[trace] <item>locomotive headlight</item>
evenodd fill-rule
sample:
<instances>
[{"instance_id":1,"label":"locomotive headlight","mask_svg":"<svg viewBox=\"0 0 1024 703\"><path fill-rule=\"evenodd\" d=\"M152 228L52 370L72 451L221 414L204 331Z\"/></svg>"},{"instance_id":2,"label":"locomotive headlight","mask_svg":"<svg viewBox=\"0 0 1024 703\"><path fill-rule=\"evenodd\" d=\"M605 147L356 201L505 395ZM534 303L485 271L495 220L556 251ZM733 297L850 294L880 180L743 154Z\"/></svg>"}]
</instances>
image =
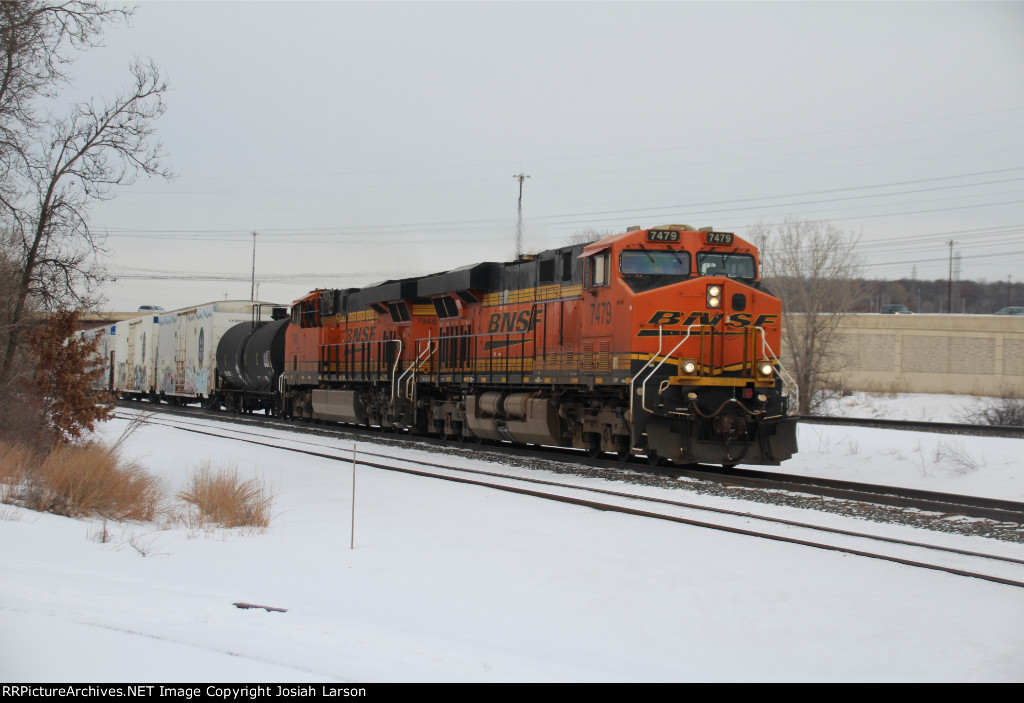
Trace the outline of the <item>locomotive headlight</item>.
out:
<instances>
[{"instance_id":1,"label":"locomotive headlight","mask_svg":"<svg viewBox=\"0 0 1024 703\"><path fill-rule=\"evenodd\" d=\"M693 361L688 361L683 363L682 368L683 373L687 375L691 375L695 373L696 369L696 365Z\"/></svg>"},{"instance_id":2,"label":"locomotive headlight","mask_svg":"<svg viewBox=\"0 0 1024 703\"><path fill-rule=\"evenodd\" d=\"M712 285L707 287L707 307L712 308L719 308L721 305L721 298L722 290L720 285Z\"/></svg>"},{"instance_id":3,"label":"locomotive headlight","mask_svg":"<svg viewBox=\"0 0 1024 703\"><path fill-rule=\"evenodd\" d=\"M773 366L769 363L763 363L759 368L760 373L764 376L770 376L773 372Z\"/></svg>"}]
</instances>

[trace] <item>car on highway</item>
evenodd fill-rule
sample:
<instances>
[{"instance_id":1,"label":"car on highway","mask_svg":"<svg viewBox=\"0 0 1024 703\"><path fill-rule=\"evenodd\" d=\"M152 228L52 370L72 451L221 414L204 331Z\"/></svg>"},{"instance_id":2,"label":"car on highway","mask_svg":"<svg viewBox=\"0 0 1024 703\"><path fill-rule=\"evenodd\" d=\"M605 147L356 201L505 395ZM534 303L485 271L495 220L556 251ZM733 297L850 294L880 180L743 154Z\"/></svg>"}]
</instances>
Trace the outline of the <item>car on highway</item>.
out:
<instances>
[{"instance_id":1,"label":"car on highway","mask_svg":"<svg viewBox=\"0 0 1024 703\"><path fill-rule=\"evenodd\" d=\"M1024 307L1012 306L1002 308L993 314L1000 315L1024 315Z\"/></svg>"},{"instance_id":2,"label":"car on highway","mask_svg":"<svg viewBox=\"0 0 1024 703\"><path fill-rule=\"evenodd\" d=\"M905 305L883 305L879 312L882 314L913 314L911 310Z\"/></svg>"}]
</instances>

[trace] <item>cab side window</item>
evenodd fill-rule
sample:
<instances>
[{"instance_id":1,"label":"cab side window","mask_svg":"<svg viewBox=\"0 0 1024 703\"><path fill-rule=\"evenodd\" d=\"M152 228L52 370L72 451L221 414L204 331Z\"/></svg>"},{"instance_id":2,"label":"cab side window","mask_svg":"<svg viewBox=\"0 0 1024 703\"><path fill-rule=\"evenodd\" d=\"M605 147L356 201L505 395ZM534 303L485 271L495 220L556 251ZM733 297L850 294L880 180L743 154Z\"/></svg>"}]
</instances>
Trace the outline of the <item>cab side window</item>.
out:
<instances>
[{"instance_id":1,"label":"cab side window","mask_svg":"<svg viewBox=\"0 0 1024 703\"><path fill-rule=\"evenodd\" d=\"M593 288L602 287L608 285L608 268L610 257L608 252L604 252L591 256L587 261L587 288Z\"/></svg>"}]
</instances>

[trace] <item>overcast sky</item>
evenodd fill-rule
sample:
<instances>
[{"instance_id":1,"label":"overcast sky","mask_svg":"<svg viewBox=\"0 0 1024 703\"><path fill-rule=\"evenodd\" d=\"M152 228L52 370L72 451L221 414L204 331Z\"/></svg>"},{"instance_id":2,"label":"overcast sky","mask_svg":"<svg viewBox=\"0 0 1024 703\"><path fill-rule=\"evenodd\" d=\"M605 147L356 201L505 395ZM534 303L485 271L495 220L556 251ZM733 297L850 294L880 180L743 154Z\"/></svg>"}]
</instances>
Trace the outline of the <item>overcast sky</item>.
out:
<instances>
[{"instance_id":1,"label":"overcast sky","mask_svg":"<svg viewBox=\"0 0 1024 703\"><path fill-rule=\"evenodd\" d=\"M105 47L80 57L67 99L113 93L128 82L132 56L151 57L172 81L167 113L157 127L176 180L143 180L93 209L93 227L109 232L109 269L119 280L105 287L109 310L130 310L147 303L172 308L223 298L249 298L254 230L260 298L287 303L315 287L347 287L513 257L519 174L528 174L522 197L526 251L555 247L580 229L619 232L626 227L684 223L744 234L753 223L793 217L829 220L858 235L873 278L946 278L953 239L964 279L1024 280L1024 3L370 2L142 2L131 24L108 31Z\"/></svg>"}]
</instances>

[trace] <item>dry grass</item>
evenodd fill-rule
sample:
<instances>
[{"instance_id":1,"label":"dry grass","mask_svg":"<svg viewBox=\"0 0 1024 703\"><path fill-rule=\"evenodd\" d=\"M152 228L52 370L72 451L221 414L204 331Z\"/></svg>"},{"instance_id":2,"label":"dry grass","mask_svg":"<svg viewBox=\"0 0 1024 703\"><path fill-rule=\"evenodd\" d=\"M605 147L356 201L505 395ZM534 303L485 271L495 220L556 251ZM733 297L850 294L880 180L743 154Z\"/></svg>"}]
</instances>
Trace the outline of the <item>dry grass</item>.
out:
<instances>
[{"instance_id":1,"label":"dry grass","mask_svg":"<svg viewBox=\"0 0 1024 703\"><path fill-rule=\"evenodd\" d=\"M981 399L971 407L964 410L956 419L961 422L973 424L1020 427L1024 426L1024 397L1012 390L1004 390L999 398L985 398Z\"/></svg>"},{"instance_id":2,"label":"dry grass","mask_svg":"<svg viewBox=\"0 0 1024 703\"><path fill-rule=\"evenodd\" d=\"M966 450L963 441L951 441L947 443L941 440L937 444L935 455L935 464L943 466L953 472L962 474L966 474L978 471L984 464L984 457L977 459Z\"/></svg>"},{"instance_id":3,"label":"dry grass","mask_svg":"<svg viewBox=\"0 0 1024 703\"><path fill-rule=\"evenodd\" d=\"M179 498L193 507L184 518L192 526L204 527L214 524L226 527L253 527L262 529L268 527L271 521L274 496L270 494L262 482L254 478L242 481L234 468L215 472L207 465L193 475L188 488L179 494Z\"/></svg>"},{"instance_id":4,"label":"dry grass","mask_svg":"<svg viewBox=\"0 0 1024 703\"><path fill-rule=\"evenodd\" d=\"M264 529L270 525L274 497L258 479L241 480L236 469L214 471L207 465L194 474L187 489L178 496L187 505L173 512L165 508L164 491L161 482L138 465L120 458L117 446L60 444L46 452L12 442L0 441L0 502L71 517L101 517L104 521L103 532L98 541L106 542L110 539L105 520L124 521L128 520L149 521L161 518L182 522L190 528L237 527Z\"/></svg>"},{"instance_id":5,"label":"dry grass","mask_svg":"<svg viewBox=\"0 0 1024 703\"><path fill-rule=\"evenodd\" d=\"M73 517L96 516L117 520L151 520L159 512L163 494L160 482L137 465L122 461L113 449L94 444L55 446L44 456L24 446L5 444L0 446L0 494L5 502L15 503L30 509Z\"/></svg>"},{"instance_id":6,"label":"dry grass","mask_svg":"<svg viewBox=\"0 0 1024 703\"><path fill-rule=\"evenodd\" d=\"M12 503L16 495L23 490L27 476L34 472L40 462L39 454L27 446L6 441L0 441L0 503Z\"/></svg>"}]
</instances>

